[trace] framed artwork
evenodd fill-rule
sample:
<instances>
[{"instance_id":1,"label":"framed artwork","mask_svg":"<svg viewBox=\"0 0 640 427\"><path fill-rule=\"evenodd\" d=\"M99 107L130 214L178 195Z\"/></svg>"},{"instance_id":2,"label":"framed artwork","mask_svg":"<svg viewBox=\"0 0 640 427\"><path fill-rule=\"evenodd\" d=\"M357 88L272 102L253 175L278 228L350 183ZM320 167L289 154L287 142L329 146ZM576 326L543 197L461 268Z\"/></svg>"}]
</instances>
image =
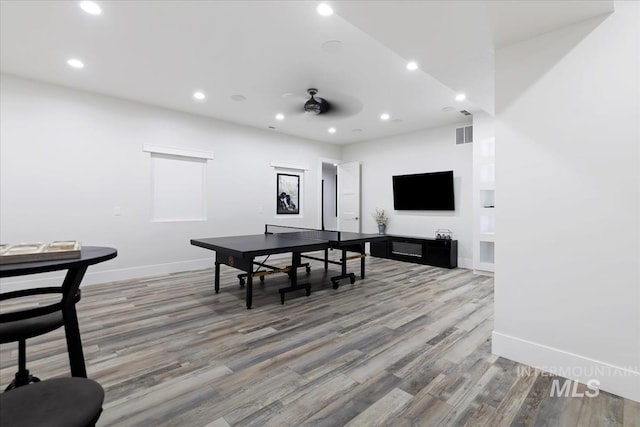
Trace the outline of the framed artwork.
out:
<instances>
[{"instance_id":1,"label":"framed artwork","mask_svg":"<svg viewBox=\"0 0 640 427\"><path fill-rule=\"evenodd\" d=\"M276 191L277 199L277 205L276 214L300 214L300 208L299 204L300 198L300 175L277 173L277 187Z\"/></svg>"}]
</instances>

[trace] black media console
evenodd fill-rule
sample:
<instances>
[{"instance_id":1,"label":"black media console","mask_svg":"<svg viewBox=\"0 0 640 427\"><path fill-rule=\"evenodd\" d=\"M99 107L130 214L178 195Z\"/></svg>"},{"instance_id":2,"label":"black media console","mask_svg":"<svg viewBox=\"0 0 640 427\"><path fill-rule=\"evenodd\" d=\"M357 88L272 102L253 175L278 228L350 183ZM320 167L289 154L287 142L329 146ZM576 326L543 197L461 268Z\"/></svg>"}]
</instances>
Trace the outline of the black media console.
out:
<instances>
[{"instance_id":1,"label":"black media console","mask_svg":"<svg viewBox=\"0 0 640 427\"><path fill-rule=\"evenodd\" d=\"M404 236L390 235L387 240L373 241L370 244L370 251L372 256L410 262L430 265L447 268L456 268L458 255L458 241L456 240L425 238L419 238Z\"/></svg>"}]
</instances>

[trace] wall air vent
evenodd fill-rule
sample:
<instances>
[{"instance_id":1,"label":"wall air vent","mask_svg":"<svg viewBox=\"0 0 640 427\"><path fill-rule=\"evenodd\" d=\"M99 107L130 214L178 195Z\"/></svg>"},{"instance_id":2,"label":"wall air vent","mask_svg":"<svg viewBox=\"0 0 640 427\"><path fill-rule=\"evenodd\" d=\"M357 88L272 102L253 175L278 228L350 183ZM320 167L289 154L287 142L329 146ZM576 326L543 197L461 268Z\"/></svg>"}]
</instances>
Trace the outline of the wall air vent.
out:
<instances>
[{"instance_id":1,"label":"wall air vent","mask_svg":"<svg viewBox=\"0 0 640 427\"><path fill-rule=\"evenodd\" d=\"M468 126L464 127L456 128L456 144L460 144L471 143L473 142L473 127L471 126Z\"/></svg>"}]
</instances>

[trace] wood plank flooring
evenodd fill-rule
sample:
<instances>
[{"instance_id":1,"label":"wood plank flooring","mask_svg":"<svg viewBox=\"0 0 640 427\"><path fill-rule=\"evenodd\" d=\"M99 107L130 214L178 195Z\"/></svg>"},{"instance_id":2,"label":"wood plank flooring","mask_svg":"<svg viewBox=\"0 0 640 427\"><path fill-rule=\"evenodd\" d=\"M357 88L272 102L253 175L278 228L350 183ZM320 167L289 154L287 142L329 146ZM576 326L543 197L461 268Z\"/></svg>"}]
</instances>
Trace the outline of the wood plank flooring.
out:
<instances>
[{"instance_id":1,"label":"wood plank flooring","mask_svg":"<svg viewBox=\"0 0 640 427\"><path fill-rule=\"evenodd\" d=\"M639 426L640 404L603 392L595 398L550 397L552 377L538 374L518 375L518 364L490 354L490 337L493 326L493 279L462 269L449 270L368 257L367 278L352 285L344 280L338 290L332 289L329 277L337 272L324 273L321 263L312 262L312 295L306 298L303 291L287 294L284 306L280 304L278 288L287 286L287 275L268 276L264 285L255 283L253 309L245 309L244 290L239 287L235 270L222 266L220 294L213 293L213 270L193 272L85 287L78 309L88 374L105 388L106 398L99 426L443 426ZM28 368L42 379L70 375L62 330L27 340ZM0 345L0 387L10 383L17 366L17 344ZM359 271L358 261L352 261L351 271Z\"/></svg>"}]
</instances>

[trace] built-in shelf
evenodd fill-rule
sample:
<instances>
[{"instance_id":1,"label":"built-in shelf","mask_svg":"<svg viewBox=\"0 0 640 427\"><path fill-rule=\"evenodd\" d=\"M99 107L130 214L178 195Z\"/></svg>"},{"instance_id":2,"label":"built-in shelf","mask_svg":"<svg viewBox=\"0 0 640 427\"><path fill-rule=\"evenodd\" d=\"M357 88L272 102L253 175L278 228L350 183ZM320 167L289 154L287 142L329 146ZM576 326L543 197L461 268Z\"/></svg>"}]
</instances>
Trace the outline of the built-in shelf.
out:
<instances>
[{"instance_id":1,"label":"built-in shelf","mask_svg":"<svg viewBox=\"0 0 640 427\"><path fill-rule=\"evenodd\" d=\"M479 241L482 241L495 242L495 233L481 233L479 236Z\"/></svg>"},{"instance_id":2,"label":"built-in shelf","mask_svg":"<svg viewBox=\"0 0 640 427\"><path fill-rule=\"evenodd\" d=\"M494 208L495 206L495 190L493 189L481 189L480 191L480 195L479 199L480 203L480 208Z\"/></svg>"},{"instance_id":3,"label":"built-in shelf","mask_svg":"<svg viewBox=\"0 0 640 427\"><path fill-rule=\"evenodd\" d=\"M495 138L484 138L480 141L479 148L479 159L486 158L495 158Z\"/></svg>"},{"instance_id":4,"label":"built-in shelf","mask_svg":"<svg viewBox=\"0 0 640 427\"><path fill-rule=\"evenodd\" d=\"M495 232L495 216L493 215L480 215L480 234L494 234Z\"/></svg>"},{"instance_id":5,"label":"built-in shelf","mask_svg":"<svg viewBox=\"0 0 640 427\"><path fill-rule=\"evenodd\" d=\"M495 183L495 163L490 163L488 164L483 164L479 165L479 178L481 183Z\"/></svg>"},{"instance_id":6,"label":"built-in shelf","mask_svg":"<svg viewBox=\"0 0 640 427\"><path fill-rule=\"evenodd\" d=\"M495 261L495 242L480 241L480 245L479 262L486 265L494 265Z\"/></svg>"},{"instance_id":7,"label":"built-in shelf","mask_svg":"<svg viewBox=\"0 0 640 427\"><path fill-rule=\"evenodd\" d=\"M496 214L499 207L496 203L495 178L495 152L496 148L493 119L489 114L479 113L474 116L474 131L475 137L473 154L474 176L474 230L473 253L473 268L475 273L492 275L495 270L496 221Z\"/></svg>"}]
</instances>

